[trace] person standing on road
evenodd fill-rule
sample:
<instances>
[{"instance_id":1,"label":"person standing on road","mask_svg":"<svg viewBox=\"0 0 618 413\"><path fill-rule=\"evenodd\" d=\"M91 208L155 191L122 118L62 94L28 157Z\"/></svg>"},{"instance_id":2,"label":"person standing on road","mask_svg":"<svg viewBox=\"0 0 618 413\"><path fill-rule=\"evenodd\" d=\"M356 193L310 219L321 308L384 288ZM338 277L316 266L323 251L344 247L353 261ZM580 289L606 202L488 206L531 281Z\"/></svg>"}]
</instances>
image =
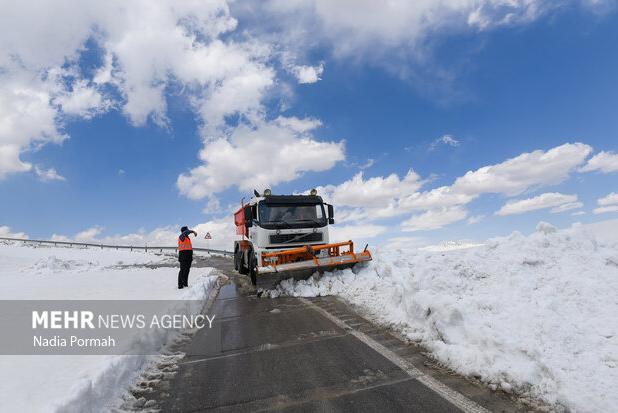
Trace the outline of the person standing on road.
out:
<instances>
[{"instance_id":1,"label":"person standing on road","mask_svg":"<svg viewBox=\"0 0 618 413\"><path fill-rule=\"evenodd\" d=\"M188 278L193 256L192 244L189 236L192 232L196 237L198 232L188 229L187 225L181 228L181 233L178 239L178 259L180 263L180 270L178 276L178 290L188 286Z\"/></svg>"}]
</instances>

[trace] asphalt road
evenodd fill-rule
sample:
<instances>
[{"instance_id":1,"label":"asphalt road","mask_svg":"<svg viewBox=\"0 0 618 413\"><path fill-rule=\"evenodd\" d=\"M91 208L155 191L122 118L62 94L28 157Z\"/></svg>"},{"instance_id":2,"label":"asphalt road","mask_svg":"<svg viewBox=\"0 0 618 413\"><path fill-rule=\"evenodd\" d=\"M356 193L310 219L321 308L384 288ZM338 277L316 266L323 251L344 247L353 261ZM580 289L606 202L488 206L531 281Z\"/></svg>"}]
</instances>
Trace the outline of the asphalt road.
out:
<instances>
[{"instance_id":1,"label":"asphalt road","mask_svg":"<svg viewBox=\"0 0 618 413\"><path fill-rule=\"evenodd\" d=\"M162 412L243 412L266 411L299 412L504 412L527 411L504 394L490 391L481 385L440 368L422 354L422 349L401 341L386 330L373 325L344 303L333 297L306 299L283 297L275 299L257 297L247 278L235 274L228 259L212 258L205 261L196 261L197 266L215 266L231 278L232 282L222 287L209 313L216 316L216 330L201 330L179 350L187 354L179 363L176 376L167 385L150 396Z\"/></svg>"}]
</instances>

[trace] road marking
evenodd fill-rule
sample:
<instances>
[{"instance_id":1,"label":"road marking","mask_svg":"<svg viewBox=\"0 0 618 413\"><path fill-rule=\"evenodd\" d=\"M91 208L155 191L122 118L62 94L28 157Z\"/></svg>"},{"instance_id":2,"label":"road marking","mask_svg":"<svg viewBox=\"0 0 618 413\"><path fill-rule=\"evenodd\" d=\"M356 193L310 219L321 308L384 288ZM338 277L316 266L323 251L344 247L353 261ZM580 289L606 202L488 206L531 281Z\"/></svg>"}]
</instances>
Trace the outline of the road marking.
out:
<instances>
[{"instance_id":1,"label":"road marking","mask_svg":"<svg viewBox=\"0 0 618 413\"><path fill-rule=\"evenodd\" d=\"M310 301L304 298L300 298L301 301L340 327L346 329L348 333L352 335L371 348L379 353L411 376L466 413L491 413L490 411L471 400L432 377L426 375L406 360L367 335L353 328L337 317Z\"/></svg>"}]
</instances>

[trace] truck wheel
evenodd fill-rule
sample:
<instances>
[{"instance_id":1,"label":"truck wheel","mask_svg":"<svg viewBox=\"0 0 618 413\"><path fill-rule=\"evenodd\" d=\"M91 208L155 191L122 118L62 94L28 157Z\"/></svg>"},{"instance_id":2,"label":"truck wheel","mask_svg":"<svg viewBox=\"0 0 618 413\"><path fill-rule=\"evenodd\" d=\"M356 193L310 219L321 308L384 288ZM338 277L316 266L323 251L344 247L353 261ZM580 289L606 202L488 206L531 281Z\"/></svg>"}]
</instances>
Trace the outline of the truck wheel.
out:
<instances>
[{"instance_id":1,"label":"truck wheel","mask_svg":"<svg viewBox=\"0 0 618 413\"><path fill-rule=\"evenodd\" d=\"M240 266L238 272L243 275L249 274L248 273L248 269L245 265L243 261L244 261L241 256L241 259Z\"/></svg>"},{"instance_id":2,"label":"truck wheel","mask_svg":"<svg viewBox=\"0 0 618 413\"><path fill-rule=\"evenodd\" d=\"M244 275L248 274L248 268L245 264L244 256L243 252L239 250L238 255L238 271L239 273Z\"/></svg>"},{"instance_id":3,"label":"truck wheel","mask_svg":"<svg viewBox=\"0 0 618 413\"><path fill-rule=\"evenodd\" d=\"M256 285L257 279L256 281L257 273L257 260L253 252L251 252L249 262L249 274L251 279L252 285Z\"/></svg>"},{"instance_id":4,"label":"truck wheel","mask_svg":"<svg viewBox=\"0 0 618 413\"><path fill-rule=\"evenodd\" d=\"M235 271L239 271L240 266L239 263L240 259L239 255L239 250L237 247L234 252L234 269Z\"/></svg>"}]
</instances>

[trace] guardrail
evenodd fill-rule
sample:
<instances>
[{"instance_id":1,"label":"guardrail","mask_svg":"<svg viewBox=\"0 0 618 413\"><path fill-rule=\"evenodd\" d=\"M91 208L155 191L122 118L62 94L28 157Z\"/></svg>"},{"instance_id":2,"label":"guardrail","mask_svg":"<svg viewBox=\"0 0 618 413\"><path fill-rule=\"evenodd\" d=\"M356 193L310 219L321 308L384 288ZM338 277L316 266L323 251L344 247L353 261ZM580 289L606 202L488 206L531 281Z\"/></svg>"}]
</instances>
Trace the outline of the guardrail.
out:
<instances>
[{"instance_id":1,"label":"guardrail","mask_svg":"<svg viewBox=\"0 0 618 413\"><path fill-rule=\"evenodd\" d=\"M177 247L159 246L133 246L117 245L103 244L87 243L67 241L40 240L32 239L13 238L5 237L0 237L0 241L15 241L27 243L46 244L50 244L56 246L61 245L70 246L68 247L78 246L91 247L117 249L128 249L132 251L135 250L153 251L158 250L161 252L164 250L177 251ZM222 250L196 247L192 250L228 256L233 256L233 252Z\"/></svg>"}]
</instances>

